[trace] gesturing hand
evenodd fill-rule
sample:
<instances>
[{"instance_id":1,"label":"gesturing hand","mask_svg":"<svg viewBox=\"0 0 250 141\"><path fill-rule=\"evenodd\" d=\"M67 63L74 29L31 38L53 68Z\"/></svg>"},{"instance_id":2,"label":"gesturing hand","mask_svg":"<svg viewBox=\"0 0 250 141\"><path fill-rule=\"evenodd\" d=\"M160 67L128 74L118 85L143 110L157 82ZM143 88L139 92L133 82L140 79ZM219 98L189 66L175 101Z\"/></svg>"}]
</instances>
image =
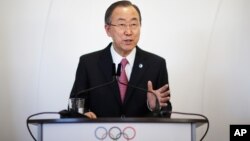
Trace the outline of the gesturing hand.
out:
<instances>
[{"instance_id":1,"label":"gesturing hand","mask_svg":"<svg viewBox=\"0 0 250 141\"><path fill-rule=\"evenodd\" d=\"M148 81L148 91L151 91L147 93L147 98L150 109L155 110L156 106L156 98L157 96L157 98L159 102L160 106L161 107L167 106L167 103L170 99L170 92L168 84L167 84L156 90L153 89L153 86L151 81ZM156 95L156 97L155 96L153 95Z\"/></svg>"}]
</instances>

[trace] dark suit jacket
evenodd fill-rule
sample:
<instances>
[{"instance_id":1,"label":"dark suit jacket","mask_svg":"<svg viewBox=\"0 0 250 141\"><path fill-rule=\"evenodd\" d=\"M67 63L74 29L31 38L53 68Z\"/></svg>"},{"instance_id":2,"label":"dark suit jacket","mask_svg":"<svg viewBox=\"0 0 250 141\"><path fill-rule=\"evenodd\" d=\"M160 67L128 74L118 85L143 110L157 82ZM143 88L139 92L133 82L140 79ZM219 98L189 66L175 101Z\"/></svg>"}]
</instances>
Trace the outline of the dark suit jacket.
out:
<instances>
[{"instance_id":1,"label":"dark suit jacket","mask_svg":"<svg viewBox=\"0 0 250 141\"><path fill-rule=\"evenodd\" d=\"M122 104L120 97L118 84L119 83L115 82L109 85L99 88L89 92L88 94L79 95L79 97L85 97L86 99L85 104L86 108L95 113L99 117L119 117L123 116L130 117L141 117L151 115L151 113L147 106L147 96L146 92L130 87L127 88L127 90L124 103ZM81 56L78 66L75 80L70 97L74 97L79 91L94 87L107 82L112 81L112 66L113 62L110 50L111 42L105 49L95 52ZM135 60L131 75L129 82L130 85L134 85L142 88L147 89L147 81L150 80L152 81L154 89L157 89L168 83L168 77L165 60L158 56L142 50L138 46L137 48ZM170 111L172 108L170 101L167 107L161 110L166 110ZM167 116L169 117L169 113Z\"/></svg>"}]
</instances>

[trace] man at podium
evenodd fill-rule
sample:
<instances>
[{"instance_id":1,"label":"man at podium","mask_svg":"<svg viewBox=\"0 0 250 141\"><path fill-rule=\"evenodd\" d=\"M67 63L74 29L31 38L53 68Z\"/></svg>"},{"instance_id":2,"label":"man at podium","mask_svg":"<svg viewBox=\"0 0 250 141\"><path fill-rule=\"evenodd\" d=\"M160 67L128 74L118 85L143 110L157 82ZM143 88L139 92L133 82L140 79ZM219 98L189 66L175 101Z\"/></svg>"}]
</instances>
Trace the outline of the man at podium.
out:
<instances>
[{"instance_id":1,"label":"man at podium","mask_svg":"<svg viewBox=\"0 0 250 141\"><path fill-rule=\"evenodd\" d=\"M108 36L111 37L112 41L109 45L102 50L87 54L81 56L79 62L74 83L70 97L72 98L77 97L81 97L85 99L85 115L91 118L102 117L141 117L154 116L154 111L158 111L163 114L164 117L170 117L169 111L173 110L170 101L170 94L167 69L165 59L154 54L145 51L137 46L140 36L141 22L142 20L140 11L138 7L129 1L119 1L110 5L105 14L105 30ZM113 64L116 64L116 68L120 68L119 72L116 75L112 69ZM94 87L107 83L108 82L112 82L107 85L102 86L95 89ZM92 89L86 93L78 93L88 89Z\"/></svg>"}]
</instances>

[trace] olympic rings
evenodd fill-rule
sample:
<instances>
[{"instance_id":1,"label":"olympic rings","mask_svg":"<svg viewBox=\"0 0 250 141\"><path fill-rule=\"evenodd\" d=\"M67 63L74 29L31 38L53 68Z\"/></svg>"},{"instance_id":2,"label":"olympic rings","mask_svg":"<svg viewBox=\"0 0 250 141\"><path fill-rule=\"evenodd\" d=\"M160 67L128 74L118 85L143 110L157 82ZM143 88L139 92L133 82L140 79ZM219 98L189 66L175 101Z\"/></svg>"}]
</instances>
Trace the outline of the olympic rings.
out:
<instances>
[{"instance_id":1,"label":"olympic rings","mask_svg":"<svg viewBox=\"0 0 250 141\"><path fill-rule=\"evenodd\" d=\"M104 140L107 136L108 131L107 130L105 127L98 127L97 129L96 127L95 133L95 137L100 140ZM104 134L103 135L103 133L104 133Z\"/></svg>"},{"instance_id":2,"label":"olympic rings","mask_svg":"<svg viewBox=\"0 0 250 141\"><path fill-rule=\"evenodd\" d=\"M124 138L128 140L132 140L133 138L135 138L135 135L136 135L136 130L133 127L127 127L123 129L123 133L124 133L123 135L124 135ZM131 137L128 137L127 135L132 132L132 136ZM125 135L127 136L126 138ZM127 133L125 134L125 133Z\"/></svg>"},{"instance_id":3,"label":"olympic rings","mask_svg":"<svg viewBox=\"0 0 250 141\"><path fill-rule=\"evenodd\" d=\"M101 141L102 140L106 139L108 137L113 140L116 141L122 137L127 140L129 141L130 140L134 139L136 135L136 130L132 127L129 126L124 128L123 130L116 126L111 127L108 131L105 127L101 126L95 129L95 137L99 140Z\"/></svg>"}]
</instances>

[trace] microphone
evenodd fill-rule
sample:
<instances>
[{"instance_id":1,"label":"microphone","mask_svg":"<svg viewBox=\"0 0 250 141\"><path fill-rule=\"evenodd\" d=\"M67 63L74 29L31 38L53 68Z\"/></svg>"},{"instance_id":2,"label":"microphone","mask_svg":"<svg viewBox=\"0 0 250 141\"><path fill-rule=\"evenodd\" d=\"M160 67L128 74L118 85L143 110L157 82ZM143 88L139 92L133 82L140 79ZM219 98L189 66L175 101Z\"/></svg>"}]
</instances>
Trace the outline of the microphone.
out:
<instances>
[{"instance_id":1,"label":"microphone","mask_svg":"<svg viewBox=\"0 0 250 141\"><path fill-rule=\"evenodd\" d=\"M78 98L79 95L85 94L96 89L106 86L110 85L116 81L116 75L119 75L117 74L116 73L116 67L114 62L112 65L112 73L113 79L111 81L98 85L94 87L90 87L92 88L82 90L76 93L74 96L75 99ZM63 110L59 112L61 118L86 118L86 116L82 114L78 113L76 100L75 100L73 104L74 104L73 108L74 109L70 111L68 107L68 110ZM119 69L119 64L118 67Z\"/></svg>"},{"instance_id":2,"label":"microphone","mask_svg":"<svg viewBox=\"0 0 250 141\"><path fill-rule=\"evenodd\" d=\"M137 89L147 93L147 92L151 93L155 96L156 100L156 109L157 110L153 111L153 116L160 117L158 116L163 117L167 117L168 114L170 118L171 113L172 114L176 114L185 115L196 116L203 117L207 123L207 127L205 132L201 138L200 141L202 141L205 137L206 136L209 129L209 121L207 117L201 114L192 113L188 113L182 112L172 111L172 106L170 110L161 110L160 105L160 104L157 97L155 93L151 91L149 91L146 89L139 87L129 84L124 83L120 81L119 80L121 69L121 64L122 63L118 64L117 77L117 82L123 85Z\"/></svg>"},{"instance_id":3,"label":"microphone","mask_svg":"<svg viewBox=\"0 0 250 141\"><path fill-rule=\"evenodd\" d=\"M79 91L76 95L75 93L75 98L78 98L76 97L82 94L84 94L93 90L106 86L112 84L114 81L115 83L116 77L115 78L116 74L115 71L116 73L115 65L113 62L112 67L112 73L113 79L111 81L98 85L94 87L91 87L91 88Z\"/></svg>"},{"instance_id":4,"label":"microphone","mask_svg":"<svg viewBox=\"0 0 250 141\"><path fill-rule=\"evenodd\" d=\"M153 115L153 116L160 117L158 116L162 117L166 116L167 111L166 113L166 111L161 111L161 109L159 101L156 95L153 91L149 91L146 89L140 87L134 86L136 85L128 84L127 82L127 84L120 81L119 82L119 78L121 73L121 63L118 64L117 72L117 76L116 78L118 83L122 84L123 85L127 85L125 86L131 87L135 89L137 89L144 92L148 93L152 93L155 97L156 101L156 106L154 111L152 111Z\"/></svg>"},{"instance_id":5,"label":"microphone","mask_svg":"<svg viewBox=\"0 0 250 141\"><path fill-rule=\"evenodd\" d=\"M119 78L121 70L121 64L119 64L118 67L118 71L119 75L117 75L117 82L123 85L127 85L126 86L134 88L140 90L144 92L149 92L153 94L155 96L156 100L156 109L157 110L153 111L153 116L160 117L158 116L162 117L166 117L167 115L176 114L185 115L198 116L202 117L206 120L207 124L207 127L205 132L201 138L200 141L202 141L205 137L206 136L209 129L209 121L207 117L201 114L192 113L188 113L173 111L169 110L168 112L168 110L164 111L166 110L161 110L160 108L160 104L157 97L155 93L151 91L149 91L146 89L142 88L129 84L124 83L120 81L119 82Z\"/></svg>"}]
</instances>

